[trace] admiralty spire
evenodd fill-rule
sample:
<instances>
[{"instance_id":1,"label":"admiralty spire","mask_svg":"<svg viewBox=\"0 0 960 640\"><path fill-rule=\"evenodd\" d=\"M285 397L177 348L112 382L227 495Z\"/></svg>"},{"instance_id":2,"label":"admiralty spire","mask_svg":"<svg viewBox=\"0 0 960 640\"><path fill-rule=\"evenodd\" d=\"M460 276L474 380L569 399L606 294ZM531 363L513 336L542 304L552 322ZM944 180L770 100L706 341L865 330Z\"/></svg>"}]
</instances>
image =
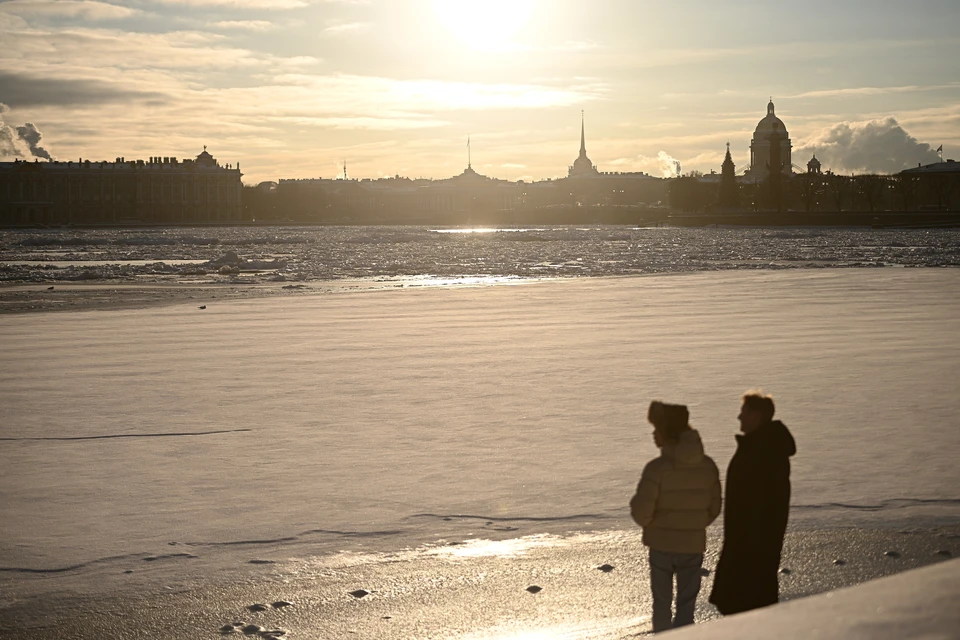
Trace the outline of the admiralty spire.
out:
<instances>
[{"instance_id":1,"label":"admiralty spire","mask_svg":"<svg viewBox=\"0 0 960 640\"><path fill-rule=\"evenodd\" d=\"M579 156L568 169L568 177L575 177L590 176L598 174L598 169L593 164L587 156L585 144L585 127L583 110L581 112L581 142Z\"/></svg>"}]
</instances>

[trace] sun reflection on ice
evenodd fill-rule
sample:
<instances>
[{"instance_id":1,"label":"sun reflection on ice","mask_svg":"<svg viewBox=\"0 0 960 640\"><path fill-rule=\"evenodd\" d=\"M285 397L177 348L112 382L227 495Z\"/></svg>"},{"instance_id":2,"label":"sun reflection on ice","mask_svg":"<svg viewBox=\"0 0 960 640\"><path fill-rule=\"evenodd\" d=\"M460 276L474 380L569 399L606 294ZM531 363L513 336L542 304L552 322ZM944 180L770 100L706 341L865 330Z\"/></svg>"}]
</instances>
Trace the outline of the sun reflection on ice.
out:
<instances>
[{"instance_id":1,"label":"sun reflection on ice","mask_svg":"<svg viewBox=\"0 0 960 640\"><path fill-rule=\"evenodd\" d=\"M497 541L485 539L471 539L457 545L449 545L432 549L428 553L432 555L437 555L457 557L486 557L490 556L507 557L521 555L532 549L537 548L565 546L568 542L557 536L546 534L539 534L520 538Z\"/></svg>"}]
</instances>

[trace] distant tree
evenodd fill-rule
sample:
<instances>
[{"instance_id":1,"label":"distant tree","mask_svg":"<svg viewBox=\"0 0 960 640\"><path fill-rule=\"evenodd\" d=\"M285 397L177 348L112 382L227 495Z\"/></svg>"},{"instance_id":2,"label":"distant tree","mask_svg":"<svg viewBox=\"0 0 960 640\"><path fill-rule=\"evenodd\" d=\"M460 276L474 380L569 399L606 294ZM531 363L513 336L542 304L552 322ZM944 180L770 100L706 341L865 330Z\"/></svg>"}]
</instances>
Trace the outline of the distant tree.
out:
<instances>
[{"instance_id":1,"label":"distant tree","mask_svg":"<svg viewBox=\"0 0 960 640\"><path fill-rule=\"evenodd\" d=\"M277 200L276 211L280 219L305 222L318 222L323 219L326 206L326 197L322 188L312 182L293 180L282 180L277 188L276 192Z\"/></svg>"},{"instance_id":2,"label":"distant tree","mask_svg":"<svg viewBox=\"0 0 960 640\"><path fill-rule=\"evenodd\" d=\"M894 177L893 188L899 202L903 211L910 211L915 209L918 193L918 178L914 175L901 173Z\"/></svg>"},{"instance_id":3,"label":"distant tree","mask_svg":"<svg viewBox=\"0 0 960 640\"><path fill-rule=\"evenodd\" d=\"M816 207L823 192L823 178L822 174L808 172L794 177L792 182L796 193L797 198L807 212Z\"/></svg>"},{"instance_id":4,"label":"distant tree","mask_svg":"<svg viewBox=\"0 0 960 640\"><path fill-rule=\"evenodd\" d=\"M855 176L853 180L856 191L862 202L866 204L870 211L874 212L880 203L885 194L887 187L887 182L885 177L877 175L867 174Z\"/></svg>"},{"instance_id":5,"label":"distant tree","mask_svg":"<svg viewBox=\"0 0 960 640\"><path fill-rule=\"evenodd\" d=\"M262 183L261 185L251 186L243 186L241 194L241 201L244 220L248 221L261 220L272 220L276 218L275 206L276 202L276 193L269 183Z\"/></svg>"},{"instance_id":6,"label":"distant tree","mask_svg":"<svg viewBox=\"0 0 960 640\"><path fill-rule=\"evenodd\" d=\"M941 173L932 173L923 175L922 179L927 197L927 202L938 210L947 210L951 201L951 196L958 187L958 178L945 172Z\"/></svg>"},{"instance_id":7,"label":"distant tree","mask_svg":"<svg viewBox=\"0 0 960 640\"><path fill-rule=\"evenodd\" d=\"M849 182L850 178L840 175L829 173L825 174L826 180L826 188L831 197L833 203L837 211L842 211L849 191Z\"/></svg>"},{"instance_id":8,"label":"distant tree","mask_svg":"<svg viewBox=\"0 0 960 640\"><path fill-rule=\"evenodd\" d=\"M684 176L673 179L670 185L670 201L672 208L687 212L703 211L707 209L713 201L710 186L691 176Z\"/></svg>"}]
</instances>

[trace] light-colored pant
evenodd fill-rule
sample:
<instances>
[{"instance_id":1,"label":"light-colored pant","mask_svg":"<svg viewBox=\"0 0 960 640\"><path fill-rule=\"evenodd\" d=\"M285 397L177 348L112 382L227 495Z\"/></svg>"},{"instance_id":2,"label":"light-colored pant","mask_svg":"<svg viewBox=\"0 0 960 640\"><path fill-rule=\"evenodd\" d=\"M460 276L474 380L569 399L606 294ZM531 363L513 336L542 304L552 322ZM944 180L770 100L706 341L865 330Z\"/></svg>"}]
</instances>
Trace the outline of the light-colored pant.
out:
<instances>
[{"instance_id":1,"label":"light-colored pant","mask_svg":"<svg viewBox=\"0 0 960 640\"><path fill-rule=\"evenodd\" d=\"M651 586L653 598L653 631L658 632L693 624L696 602L701 585L703 554L683 554L662 552L650 549L649 557L651 572ZM674 574L677 582L676 615L671 619L671 610L673 599L673 588Z\"/></svg>"}]
</instances>

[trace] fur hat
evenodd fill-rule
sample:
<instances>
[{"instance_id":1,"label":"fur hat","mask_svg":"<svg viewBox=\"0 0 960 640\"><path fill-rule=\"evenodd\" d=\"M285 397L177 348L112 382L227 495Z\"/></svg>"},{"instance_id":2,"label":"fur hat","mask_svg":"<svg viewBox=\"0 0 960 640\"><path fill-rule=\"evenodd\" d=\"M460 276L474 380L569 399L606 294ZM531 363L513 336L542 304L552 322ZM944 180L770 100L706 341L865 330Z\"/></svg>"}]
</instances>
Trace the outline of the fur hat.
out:
<instances>
[{"instance_id":1,"label":"fur hat","mask_svg":"<svg viewBox=\"0 0 960 640\"><path fill-rule=\"evenodd\" d=\"M670 404L659 401L652 401L648 410L648 420L669 440L677 441L682 432L689 428L689 412L686 405Z\"/></svg>"}]
</instances>

